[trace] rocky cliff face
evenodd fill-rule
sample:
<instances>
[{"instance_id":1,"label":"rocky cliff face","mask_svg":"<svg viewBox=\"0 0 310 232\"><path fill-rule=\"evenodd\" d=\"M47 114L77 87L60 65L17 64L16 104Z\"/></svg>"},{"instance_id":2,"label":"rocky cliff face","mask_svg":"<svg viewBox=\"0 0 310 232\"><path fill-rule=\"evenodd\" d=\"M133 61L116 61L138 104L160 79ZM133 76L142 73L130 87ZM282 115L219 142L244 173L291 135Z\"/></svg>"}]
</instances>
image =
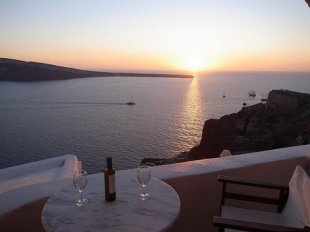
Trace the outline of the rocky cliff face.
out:
<instances>
[{"instance_id":1,"label":"rocky cliff face","mask_svg":"<svg viewBox=\"0 0 310 232\"><path fill-rule=\"evenodd\" d=\"M193 160L218 157L223 150L229 150L233 155L245 153L272 149L297 145L310 144L310 94L299 93L286 90L274 90L269 93L266 104L261 103L251 106L245 107L237 113L223 116L219 119L210 119L205 122L203 129L201 141L199 145L193 148L187 153L183 153L171 159L144 159L142 163L158 165Z\"/></svg>"},{"instance_id":2,"label":"rocky cliff face","mask_svg":"<svg viewBox=\"0 0 310 232\"><path fill-rule=\"evenodd\" d=\"M221 152L225 149L229 150L234 154L240 154L250 152L266 150L296 145L310 144L310 94L299 93L286 90L274 90L269 93L266 105L262 103L247 107L236 113L224 116L219 119L211 119L206 121L203 129L201 143L197 146L190 150L188 157L191 160L206 158L218 157Z\"/></svg>"}]
</instances>

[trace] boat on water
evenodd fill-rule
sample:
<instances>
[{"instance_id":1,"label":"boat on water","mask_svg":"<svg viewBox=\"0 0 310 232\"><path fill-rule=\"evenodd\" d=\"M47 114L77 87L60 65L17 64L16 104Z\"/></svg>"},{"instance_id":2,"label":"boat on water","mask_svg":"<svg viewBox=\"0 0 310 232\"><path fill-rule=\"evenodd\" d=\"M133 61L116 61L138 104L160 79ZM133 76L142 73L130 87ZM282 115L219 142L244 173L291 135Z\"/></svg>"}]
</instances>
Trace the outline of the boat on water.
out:
<instances>
[{"instance_id":1,"label":"boat on water","mask_svg":"<svg viewBox=\"0 0 310 232\"><path fill-rule=\"evenodd\" d=\"M269 100L267 98L263 98L262 97L261 102L267 102Z\"/></svg>"},{"instance_id":2,"label":"boat on water","mask_svg":"<svg viewBox=\"0 0 310 232\"><path fill-rule=\"evenodd\" d=\"M256 97L256 94L254 90L250 90L248 93L250 97Z\"/></svg>"},{"instance_id":3,"label":"boat on water","mask_svg":"<svg viewBox=\"0 0 310 232\"><path fill-rule=\"evenodd\" d=\"M136 104L133 100L133 98L131 95L130 101L129 101L125 104L128 105L132 106Z\"/></svg>"},{"instance_id":4,"label":"boat on water","mask_svg":"<svg viewBox=\"0 0 310 232\"><path fill-rule=\"evenodd\" d=\"M130 101L125 104L127 105L135 105L136 103L132 101Z\"/></svg>"}]
</instances>

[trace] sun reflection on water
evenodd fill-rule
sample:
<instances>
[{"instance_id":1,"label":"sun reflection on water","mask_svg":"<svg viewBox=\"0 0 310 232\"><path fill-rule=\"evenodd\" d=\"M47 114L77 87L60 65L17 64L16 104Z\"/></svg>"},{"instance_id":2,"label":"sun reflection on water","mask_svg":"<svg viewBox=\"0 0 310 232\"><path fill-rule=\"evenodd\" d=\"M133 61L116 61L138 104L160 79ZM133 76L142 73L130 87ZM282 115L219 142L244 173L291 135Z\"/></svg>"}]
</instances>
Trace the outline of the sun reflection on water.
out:
<instances>
[{"instance_id":1,"label":"sun reflection on water","mask_svg":"<svg viewBox=\"0 0 310 232\"><path fill-rule=\"evenodd\" d=\"M202 106L201 95L198 80L197 78L193 78L189 86L186 94L183 100L179 118L178 139L178 144L183 150L181 151L186 151L188 150L200 142L200 138L203 124L204 123Z\"/></svg>"}]
</instances>

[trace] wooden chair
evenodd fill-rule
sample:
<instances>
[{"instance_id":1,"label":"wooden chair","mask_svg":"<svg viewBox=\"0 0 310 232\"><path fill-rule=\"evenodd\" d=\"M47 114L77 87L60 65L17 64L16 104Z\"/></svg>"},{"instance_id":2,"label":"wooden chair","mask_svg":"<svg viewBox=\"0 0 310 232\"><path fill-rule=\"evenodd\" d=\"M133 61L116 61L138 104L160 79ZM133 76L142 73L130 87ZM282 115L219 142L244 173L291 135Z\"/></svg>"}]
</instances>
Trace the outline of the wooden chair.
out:
<instances>
[{"instance_id":1,"label":"wooden chair","mask_svg":"<svg viewBox=\"0 0 310 232\"><path fill-rule=\"evenodd\" d=\"M214 216L213 221L214 226L218 227L219 232L228 231L280 231L284 232L293 231L297 232L302 231L310 231L309 225L310 223L310 179L306 172L299 166L297 166L288 186L285 186L273 184L263 181L251 180L240 178L224 176L219 176L217 180L223 184L222 191L222 196L220 210L220 216ZM242 201L259 203L276 206L278 212L269 212L258 210L228 206L227 205L227 200L232 201ZM232 191L232 186L241 186L245 188L263 189L274 192L272 197L259 196L250 194L244 194L245 190L241 192Z\"/></svg>"}]
</instances>

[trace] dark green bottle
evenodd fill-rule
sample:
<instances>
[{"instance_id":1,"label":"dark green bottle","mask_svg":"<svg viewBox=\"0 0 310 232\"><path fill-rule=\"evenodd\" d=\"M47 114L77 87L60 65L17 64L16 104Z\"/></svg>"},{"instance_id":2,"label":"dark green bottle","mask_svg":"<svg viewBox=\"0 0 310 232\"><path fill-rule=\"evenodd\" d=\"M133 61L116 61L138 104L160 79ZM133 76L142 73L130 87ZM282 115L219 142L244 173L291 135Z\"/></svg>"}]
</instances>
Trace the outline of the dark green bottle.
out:
<instances>
[{"instance_id":1,"label":"dark green bottle","mask_svg":"<svg viewBox=\"0 0 310 232\"><path fill-rule=\"evenodd\" d=\"M115 172L112 166L112 157L107 157L107 167L104 172L105 184L105 197L106 201L114 201L116 197L115 179Z\"/></svg>"}]
</instances>

